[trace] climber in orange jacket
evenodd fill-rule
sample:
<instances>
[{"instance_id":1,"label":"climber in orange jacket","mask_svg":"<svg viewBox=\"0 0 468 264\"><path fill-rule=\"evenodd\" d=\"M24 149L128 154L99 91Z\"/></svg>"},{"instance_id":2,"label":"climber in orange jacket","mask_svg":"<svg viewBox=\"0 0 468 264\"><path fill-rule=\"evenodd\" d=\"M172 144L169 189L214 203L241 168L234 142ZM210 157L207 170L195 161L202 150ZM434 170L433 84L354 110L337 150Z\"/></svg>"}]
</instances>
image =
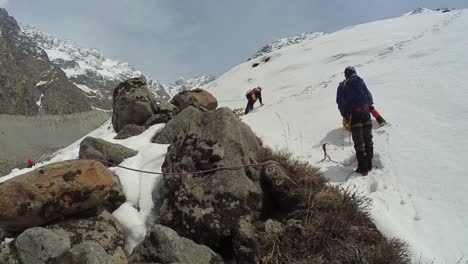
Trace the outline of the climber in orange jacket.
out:
<instances>
[{"instance_id":1,"label":"climber in orange jacket","mask_svg":"<svg viewBox=\"0 0 468 264\"><path fill-rule=\"evenodd\" d=\"M257 100L257 98L262 106L263 106L261 92L262 92L262 88L259 86L255 88L250 90L246 93L246 98L248 101L245 111L245 114L247 114L254 109L254 105Z\"/></svg>"}]
</instances>

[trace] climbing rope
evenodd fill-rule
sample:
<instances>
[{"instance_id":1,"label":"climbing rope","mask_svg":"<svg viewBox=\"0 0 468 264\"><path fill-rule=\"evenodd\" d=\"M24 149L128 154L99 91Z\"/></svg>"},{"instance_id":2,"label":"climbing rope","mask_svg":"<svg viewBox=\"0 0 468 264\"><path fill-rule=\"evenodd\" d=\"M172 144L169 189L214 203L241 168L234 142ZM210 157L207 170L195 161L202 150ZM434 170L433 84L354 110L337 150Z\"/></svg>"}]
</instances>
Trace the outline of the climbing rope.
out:
<instances>
[{"instance_id":1,"label":"climbing rope","mask_svg":"<svg viewBox=\"0 0 468 264\"><path fill-rule=\"evenodd\" d=\"M172 172L174 173L156 172L137 169L136 169L120 165L108 161L102 160L95 160L105 164L124 169L141 173L150 174L168 176L182 176L197 175L201 175L218 171L223 171L228 170L230 171L243 169L249 167L259 167L270 164L275 164L280 165L278 162L274 161L269 161L261 163L257 163L241 165L231 166L224 166L211 169L191 172Z\"/></svg>"}]
</instances>

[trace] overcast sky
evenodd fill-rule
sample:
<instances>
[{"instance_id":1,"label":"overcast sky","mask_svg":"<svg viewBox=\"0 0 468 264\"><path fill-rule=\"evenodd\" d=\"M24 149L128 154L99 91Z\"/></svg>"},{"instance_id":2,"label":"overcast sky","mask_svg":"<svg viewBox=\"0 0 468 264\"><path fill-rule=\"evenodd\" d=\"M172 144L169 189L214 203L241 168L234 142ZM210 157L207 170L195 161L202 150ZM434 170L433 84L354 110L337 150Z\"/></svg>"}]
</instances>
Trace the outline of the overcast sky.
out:
<instances>
[{"instance_id":1,"label":"overcast sky","mask_svg":"<svg viewBox=\"0 0 468 264\"><path fill-rule=\"evenodd\" d=\"M292 36L305 32L313 32L317 31L332 32L351 25L398 16L417 7L439 8L443 7L468 8L468 0L230 0L46 0L0 0L0 5L6 8L19 22L36 26L41 30L59 37L73 40L79 45L98 49L107 57L131 63L152 77L166 82L172 81L181 76L188 77L201 74L213 74L218 76L245 60L264 45L283 37Z\"/></svg>"}]
</instances>

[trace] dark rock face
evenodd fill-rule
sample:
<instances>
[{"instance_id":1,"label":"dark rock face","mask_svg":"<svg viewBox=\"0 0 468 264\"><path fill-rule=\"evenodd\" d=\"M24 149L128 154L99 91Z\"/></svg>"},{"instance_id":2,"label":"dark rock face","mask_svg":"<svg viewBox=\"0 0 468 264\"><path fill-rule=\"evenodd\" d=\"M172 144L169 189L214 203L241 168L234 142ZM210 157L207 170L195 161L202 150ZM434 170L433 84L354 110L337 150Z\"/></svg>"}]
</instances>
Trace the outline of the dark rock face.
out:
<instances>
[{"instance_id":1,"label":"dark rock face","mask_svg":"<svg viewBox=\"0 0 468 264\"><path fill-rule=\"evenodd\" d=\"M80 145L79 156L80 159L99 160L103 160L115 164L119 164L125 159L136 155L138 152L121 145L117 144L110 143L104 140L96 138L91 137L87 137L82 141Z\"/></svg>"},{"instance_id":2,"label":"dark rock face","mask_svg":"<svg viewBox=\"0 0 468 264\"><path fill-rule=\"evenodd\" d=\"M155 99L148 89L148 88L145 78L133 78L119 84L115 89L113 95L113 109L112 122L114 129L117 133L129 124L143 125L146 121L149 118L157 112L157 107Z\"/></svg>"},{"instance_id":3,"label":"dark rock face","mask_svg":"<svg viewBox=\"0 0 468 264\"><path fill-rule=\"evenodd\" d=\"M53 231L44 228L36 227L37 228L32 228L25 231L16 239L15 244L16 250L22 263L31 263L44 264L53 262L70 248L70 240L67 234Z\"/></svg>"},{"instance_id":4,"label":"dark rock face","mask_svg":"<svg viewBox=\"0 0 468 264\"><path fill-rule=\"evenodd\" d=\"M86 101L86 97L79 88L69 81L62 70L53 66L44 50L40 48L22 32L14 18L9 16L5 9L0 9L0 49L0 91L0 113L4 114L25 115L34 115L40 112L48 114L63 114L88 111L92 110L90 106ZM40 102L44 102L43 106Z\"/></svg>"},{"instance_id":5,"label":"dark rock face","mask_svg":"<svg viewBox=\"0 0 468 264\"><path fill-rule=\"evenodd\" d=\"M237 232L239 220L254 221L259 217L262 205L262 192L260 186L260 172L252 168L246 168L235 171L220 171L204 175L182 176L165 176L166 199L161 211L161 217L162 223L176 230L180 235L209 246L215 249L220 247L222 243L231 239ZM188 172L249 163L255 163L261 150L261 144L248 126L241 122L230 109L225 108L204 112L189 106L166 125L168 131L177 131L177 137L173 138L162 169L165 172ZM183 124L185 119L185 124L195 124L177 127L177 124Z\"/></svg>"},{"instance_id":6,"label":"dark rock face","mask_svg":"<svg viewBox=\"0 0 468 264\"><path fill-rule=\"evenodd\" d=\"M191 105L205 110L212 110L216 109L218 105L217 100L215 97L205 90L201 89L195 89L191 91L184 91L176 95L170 102L175 105L181 111Z\"/></svg>"},{"instance_id":7,"label":"dark rock face","mask_svg":"<svg viewBox=\"0 0 468 264\"><path fill-rule=\"evenodd\" d=\"M120 131L114 139L126 139L135 136L139 135L145 131L147 129L143 126L139 126L134 124L128 124Z\"/></svg>"},{"instance_id":8,"label":"dark rock face","mask_svg":"<svg viewBox=\"0 0 468 264\"><path fill-rule=\"evenodd\" d=\"M0 228L13 232L21 231L27 228L42 225L64 216L71 215L84 211L102 204L112 188L112 172L98 162L92 161L83 161L68 161L51 164L37 169L21 176L15 177L0 184L0 193L5 196L0 200Z\"/></svg>"},{"instance_id":9,"label":"dark rock face","mask_svg":"<svg viewBox=\"0 0 468 264\"><path fill-rule=\"evenodd\" d=\"M173 230L167 227L160 225L156 225L146 237L144 241L134 249L134 253L130 260L133 262L148 262L166 264L176 263L199 264L204 264L208 263L213 264L219 264L224 263L221 257L206 246L197 244L189 239L181 237Z\"/></svg>"}]
</instances>

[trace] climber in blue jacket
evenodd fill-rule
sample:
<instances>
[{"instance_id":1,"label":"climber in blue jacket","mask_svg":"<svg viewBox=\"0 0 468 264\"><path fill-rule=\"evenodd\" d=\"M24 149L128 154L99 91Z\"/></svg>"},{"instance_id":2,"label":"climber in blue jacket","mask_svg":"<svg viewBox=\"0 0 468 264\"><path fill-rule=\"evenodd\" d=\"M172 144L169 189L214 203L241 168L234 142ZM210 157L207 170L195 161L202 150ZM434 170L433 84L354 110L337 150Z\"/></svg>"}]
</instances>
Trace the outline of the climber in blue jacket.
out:
<instances>
[{"instance_id":1,"label":"climber in blue jacket","mask_svg":"<svg viewBox=\"0 0 468 264\"><path fill-rule=\"evenodd\" d=\"M343 125L350 128L355 147L358 164L356 172L360 173L365 177L372 168L373 149L371 116L369 106L373 106L373 100L371 92L368 89L362 78L357 75L354 67L348 66L344 72L346 80L340 83L338 87L336 100L340 112L343 118Z\"/></svg>"}]
</instances>

